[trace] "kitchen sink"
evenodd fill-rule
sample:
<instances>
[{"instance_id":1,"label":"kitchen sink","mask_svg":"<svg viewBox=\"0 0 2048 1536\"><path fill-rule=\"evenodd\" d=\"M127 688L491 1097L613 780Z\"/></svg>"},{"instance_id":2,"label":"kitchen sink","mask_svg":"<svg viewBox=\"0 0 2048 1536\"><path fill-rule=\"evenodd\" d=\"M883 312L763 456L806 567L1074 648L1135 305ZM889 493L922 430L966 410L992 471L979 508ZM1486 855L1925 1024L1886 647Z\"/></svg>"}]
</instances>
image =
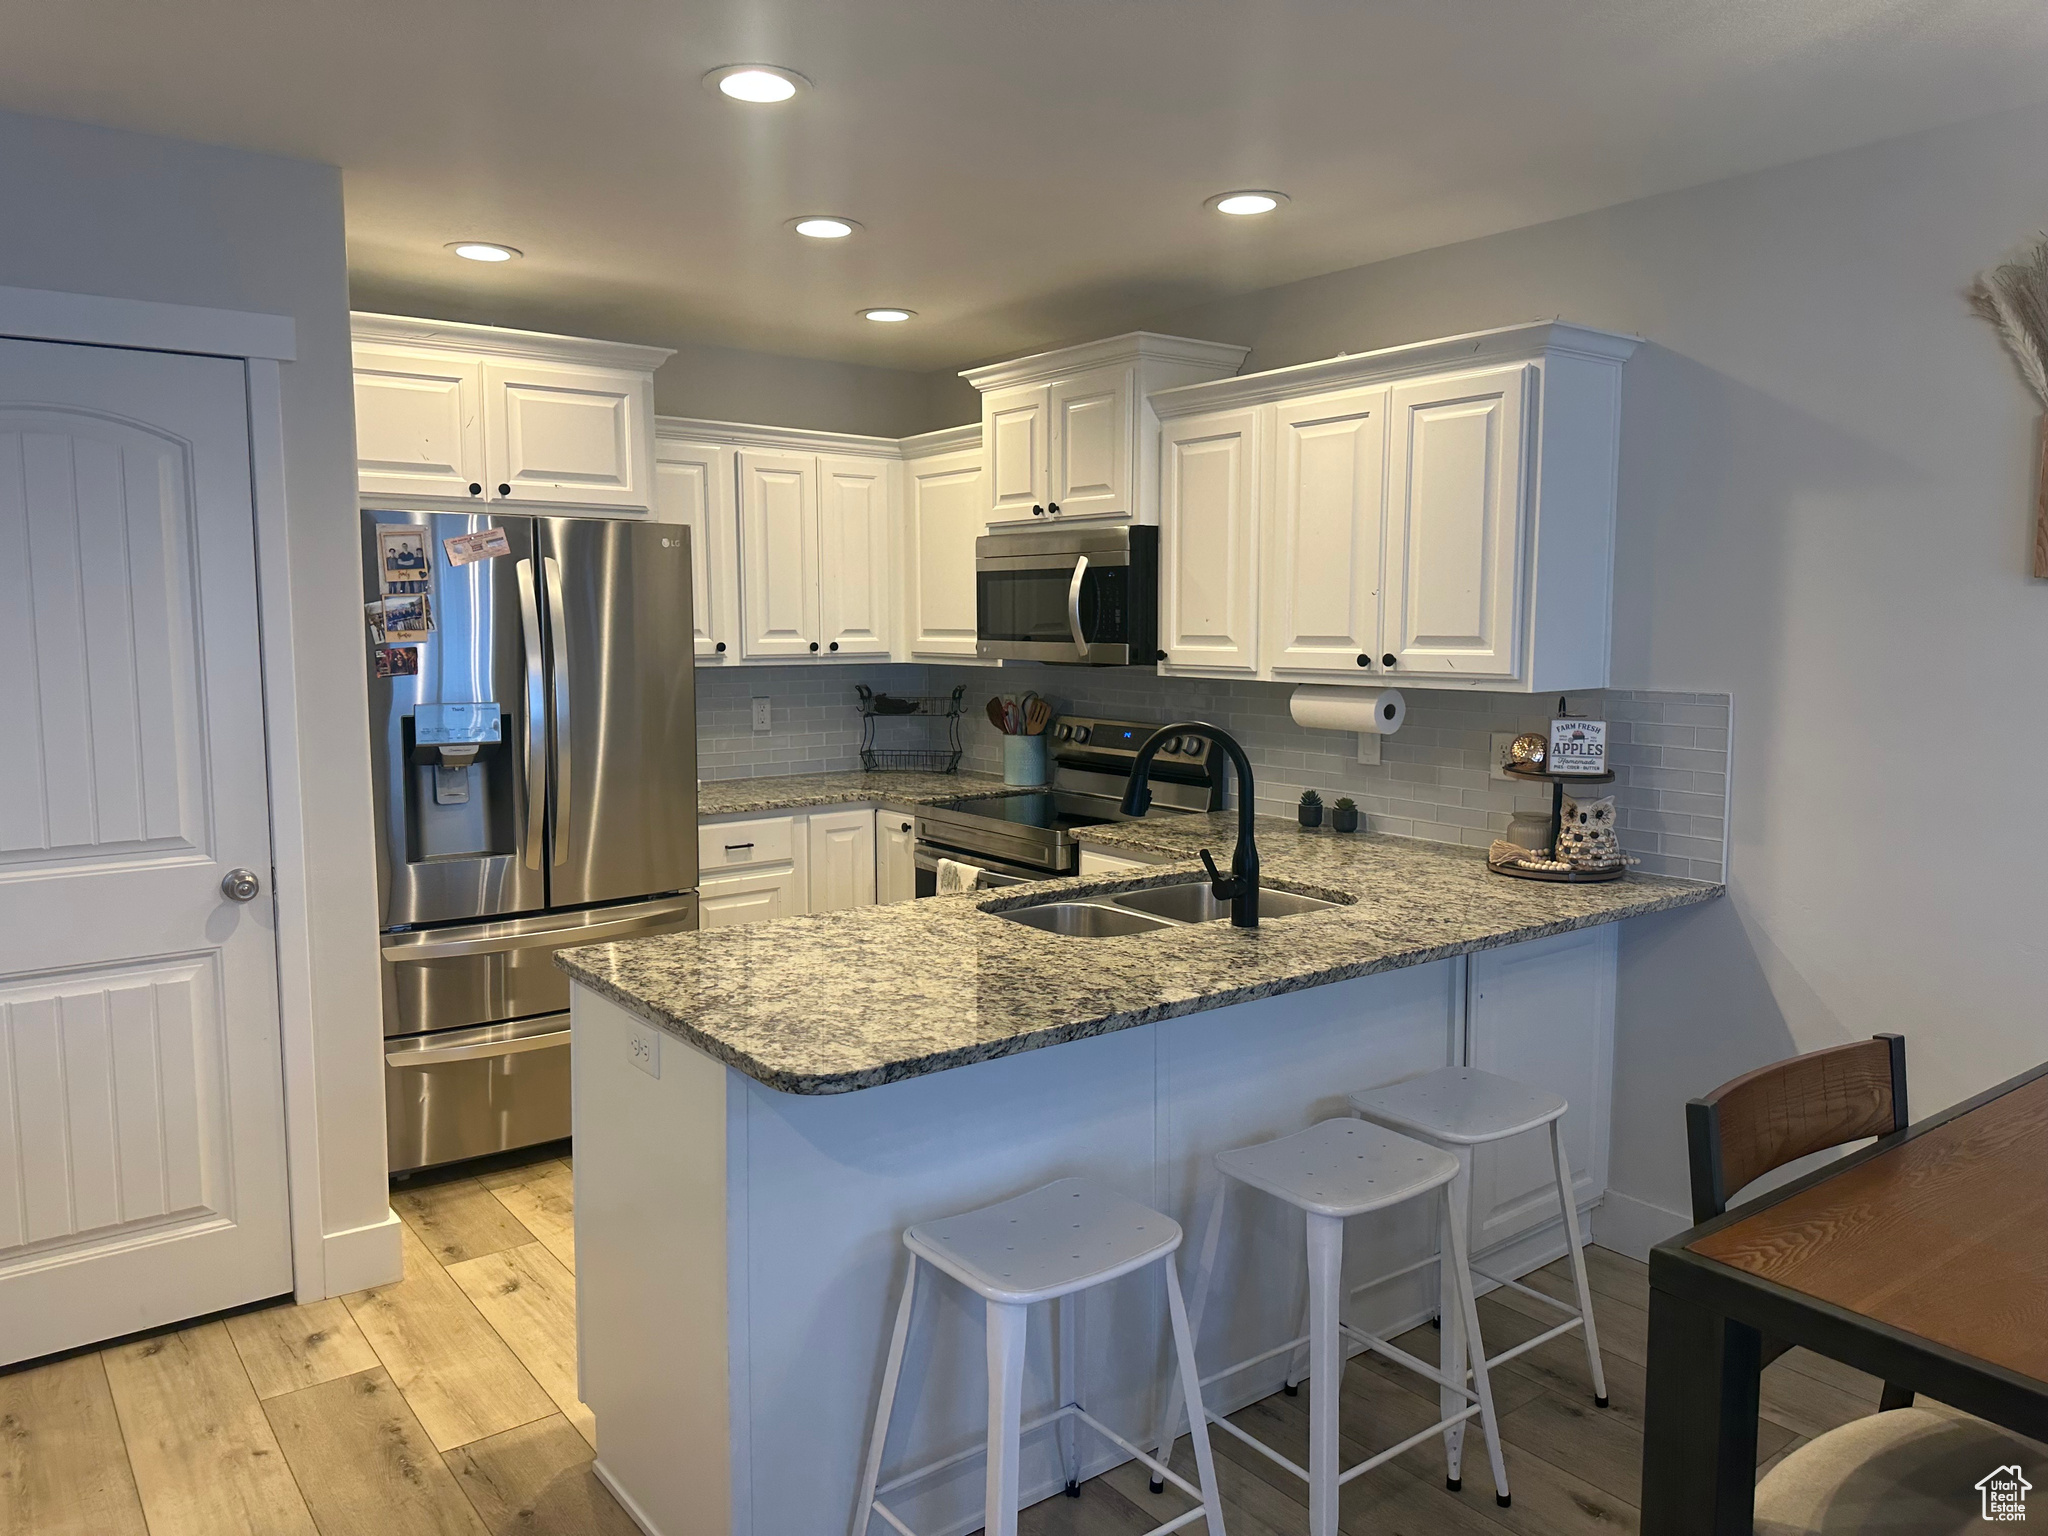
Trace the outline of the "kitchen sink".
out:
<instances>
[{"instance_id":1,"label":"kitchen sink","mask_svg":"<svg viewBox=\"0 0 2048 1536\"><path fill-rule=\"evenodd\" d=\"M1061 935L1096 938L1130 936L1176 926L1170 919L1096 902L1057 901L1022 907L996 914L1010 921Z\"/></svg>"},{"instance_id":2,"label":"kitchen sink","mask_svg":"<svg viewBox=\"0 0 2048 1536\"><path fill-rule=\"evenodd\" d=\"M1109 899L1119 907L1164 918L1180 924L1228 921L1231 913L1230 903L1216 899L1207 881L1202 880L1124 893ZM1329 909L1341 903L1277 889L1261 885L1259 897L1259 914L1261 921Z\"/></svg>"}]
</instances>

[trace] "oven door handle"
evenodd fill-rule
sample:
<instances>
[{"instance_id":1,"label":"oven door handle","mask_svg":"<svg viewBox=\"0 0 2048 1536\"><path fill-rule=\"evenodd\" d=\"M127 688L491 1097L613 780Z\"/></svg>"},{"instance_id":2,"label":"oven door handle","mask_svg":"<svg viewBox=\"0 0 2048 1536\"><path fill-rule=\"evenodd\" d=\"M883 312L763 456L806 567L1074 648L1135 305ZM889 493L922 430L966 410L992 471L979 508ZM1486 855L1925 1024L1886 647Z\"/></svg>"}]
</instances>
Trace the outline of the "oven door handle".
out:
<instances>
[{"instance_id":1,"label":"oven door handle","mask_svg":"<svg viewBox=\"0 0 2048 1536\"><path fill-rule=\"evenodd\" d=\"M1089 567L1089 561L1087 555L1077 555L1067 592L1067 618L1073 643L1083 659L1088 655L1089 643L1083 629L1081 617L1081 596L1083 583Z\"/></svg>"}]
</instances>

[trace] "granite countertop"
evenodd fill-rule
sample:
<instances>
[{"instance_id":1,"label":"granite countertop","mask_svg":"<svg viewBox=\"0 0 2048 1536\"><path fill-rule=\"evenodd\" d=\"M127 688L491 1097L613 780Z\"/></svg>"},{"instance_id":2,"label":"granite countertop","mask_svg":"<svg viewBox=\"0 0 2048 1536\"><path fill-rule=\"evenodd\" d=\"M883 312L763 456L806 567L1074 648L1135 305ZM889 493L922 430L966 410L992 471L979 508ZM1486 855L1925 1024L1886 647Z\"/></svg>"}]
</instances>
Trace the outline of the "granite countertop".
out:
<instances>
[{"instance_id":1,"label":"granite countertop","mask_svg":"<svg viewBox=\"0 0 2048 1536\"><path fill-rule=\"evenodd\" d=\"M1162 818L1088 830L1089 842L1177 856L1174 862L1114 876L1078 877L734 927L564 950L556 962L575 979L773 1089L810 1096L848 1092L1187 1014L1714 899L1724 886L1633 874L1621 881L1577 886L1508 879L1488 873L1481 851L1381 835L1306 832L1277 817L1257 820L1264 883L1353 903L1240 930L1214 922L1101 940L1061 936L1005 921L998 911L1057 894L1105 894L1184 880L1201 866L1180 857L1205 844L1223 861L1234 838L1234 816Z\"/></svg>"},{"instance_id":2,"label":"granite countertop","mask_svg":"<svg viewBox=\"0 0 2048 1536\"><path fill-rule=\"evenodd\" d=\"M841 804L872 802L903 809L1008 791L998 776L970 773L867 772L854 771L707 781L699 784L699 817L784 811Z\"/></svg>"}]
</instances>

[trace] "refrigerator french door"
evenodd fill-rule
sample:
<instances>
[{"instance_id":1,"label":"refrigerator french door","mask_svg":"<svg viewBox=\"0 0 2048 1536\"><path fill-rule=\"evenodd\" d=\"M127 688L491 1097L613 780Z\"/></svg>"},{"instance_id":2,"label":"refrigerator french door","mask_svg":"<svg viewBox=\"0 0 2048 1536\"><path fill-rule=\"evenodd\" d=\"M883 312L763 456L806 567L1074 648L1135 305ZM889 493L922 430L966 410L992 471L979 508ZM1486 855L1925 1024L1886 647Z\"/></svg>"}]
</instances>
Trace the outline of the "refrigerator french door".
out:
<instances>
[{"instance_id":1,"label":"refrigerator french door","mask_svg":"<svg viewBox=\"0 0 2048 1536\"><path fill-rule=\"evenodd\" d=\"M620 521L370 509L362 520L380 893L388 1138L391 1170L406 1171L569 1135L568 981L552 962L555 949L697 927L696 750L688 530ZM460 541L495 533L479 559Z\"/></svg>"}]
</instances>

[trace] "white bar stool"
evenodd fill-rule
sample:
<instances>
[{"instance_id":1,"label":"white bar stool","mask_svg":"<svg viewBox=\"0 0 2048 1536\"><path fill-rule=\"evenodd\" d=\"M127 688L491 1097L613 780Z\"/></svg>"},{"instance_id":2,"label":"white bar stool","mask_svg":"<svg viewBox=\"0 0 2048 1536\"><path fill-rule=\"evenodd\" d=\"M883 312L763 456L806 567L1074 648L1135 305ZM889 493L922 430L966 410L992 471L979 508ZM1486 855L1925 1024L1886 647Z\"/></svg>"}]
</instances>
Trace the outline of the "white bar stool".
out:
<instances>
[{"instance_id":1,"label":"white bar stool","mask_svg":"<svg viewBox=\"0 0 2048 1536\"><path fill-rule=\"evenodd\" d=\"M1597 1407L1609 1406L1583 1254L1569 1163L1561 1138L1560 1122L1569 1105L1564 1098L1539 1088L1473 1068L1446 1067L1403 1082L1353 1093L1349 1100L1352 1110L1366 1121L1405 1133L1454 1154L1459 1169L1450 1189L1454 1231L1465 1234L1469 1217L1472 1148L1548 1126L1552 1159L1578 1301L1577 1309L1523 1284L1473 1269L1469 1271L1566 1314L1566 1320L1518 1345L1488 1358L1475 1331L1470 1355L1494 1368L1576 1328L1582 1328ZM1440 1273L1441 1362L1447 1375L1468 1352L1461 1331L1467 1326L1477 1329L1476 1317L1465 1323ZM1461 1487L1462 1422L1445 1431L1448 1487ZM1406 1273L1437 1261L1433 1257L1396 1273ZM1447 1412L1451 1401L1447 1391L1442 1400Z\"/></svg>"},{"instance_id":2,"label":"white bar stool","mask_svg":"<svg viewBox=\"0 0 2048 1536\"><path fill-rule=\"evenodd\" d=\"M1214 1265L1226 1196L1232 1180L1276 1197L1304 1211L1310 1291L1306 1334L1205 1377L1202 1387L1308 1344L1313 1392L1310 1404L1309 1466L1299 1466L1218 1414L1209 1421L1308 1483L1310 1536L1337 1536L1340 1487L1445 1430L1478 1416L1488 1445L1499 1505L1507 1506L1510 1496L1485 1359L1475 1347L1470 1360L1471 1391L1463 1368L1439 1370L1385 1340L1346 1323L1341 1318L1344 1220L1440 1192L1459 1310L1477 1340L1475 1305L1465 1263L1464 1228L1450 1218L1449 1190L1459 1171L1457 1158L1438 1148L1355 1119L1335 1118L1274 1141L1219 1154L1213 1160L1224 1178L1210 1206L1194 1292L1191 1327L1198 1332ZM1438 1383L1459 1400L1443 1419L1348 1469L1339 1470L1339 1415L1347 1338ZM1179 1405L1170 1397L1157 1443L1161 1460L1168 1458L1177 1430Z\"/></svg>"},{"instance_id":3,"label":"white bar stool","mask_svg":"<svg viewBox=\"0 0 2048 1536\"><path fill-rule=\"evenodd\" d=\"M1193 1438L1199 1489L1083 1410L1079 1400L1074 1298L1081 1292L1156 1263L1164 1273L1175 1350L1190 1415L1201 1416L1191 1330L1172 1257L1183 1235L1174 1220L1085 1180L1071 1177L983 1209L909 1227L902 1238L911 1256L894 1327L852 1528L854 1536L866 1536L877 1514L901 1536L916 1536L879 1498L980 1454L986 1454L985 1536L1017 1536L1021 1435L1054 1422L1069 1494L1077 1494L1080 1463L1072 1424L1085 1424L1202 1503L1148 1534L1160 1536L1205 1518L1210 1536L1223 1536L1224 1528L1209 1440L1199 1429ZM986 1450L973 1448L878 1484L887 1434L898 1386L921 1262L953 1278L985 1300L989 1404ZM1028 1307L1044 1300L1059 1304L1056 1393L1061 1405L1028 1423L1021 1422Z\"/></svg>"}]
</instances>

